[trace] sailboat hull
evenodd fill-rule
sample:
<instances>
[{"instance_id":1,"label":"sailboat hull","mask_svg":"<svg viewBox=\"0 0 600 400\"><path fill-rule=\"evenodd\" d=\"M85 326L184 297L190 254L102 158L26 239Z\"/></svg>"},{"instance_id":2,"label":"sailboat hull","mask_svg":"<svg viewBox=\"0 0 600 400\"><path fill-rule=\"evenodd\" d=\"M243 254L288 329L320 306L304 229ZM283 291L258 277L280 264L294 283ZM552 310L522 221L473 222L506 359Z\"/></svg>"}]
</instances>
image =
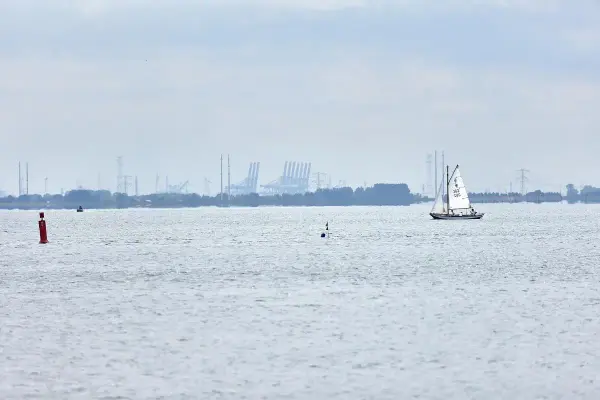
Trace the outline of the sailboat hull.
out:
<instances>
[{"instance_id":1,"label":"sailboat hull","mask_svg":"<svg viewBox=\"0 0 600 400\"><path fill-rule=\"evenodd\" d=\"M438 220L476 220L481 219L484 215L484 213L471 214L467 215L454 215L450 214L434 213L433 212L429 214L433 219Z\"/></svg>"}]
</instances>

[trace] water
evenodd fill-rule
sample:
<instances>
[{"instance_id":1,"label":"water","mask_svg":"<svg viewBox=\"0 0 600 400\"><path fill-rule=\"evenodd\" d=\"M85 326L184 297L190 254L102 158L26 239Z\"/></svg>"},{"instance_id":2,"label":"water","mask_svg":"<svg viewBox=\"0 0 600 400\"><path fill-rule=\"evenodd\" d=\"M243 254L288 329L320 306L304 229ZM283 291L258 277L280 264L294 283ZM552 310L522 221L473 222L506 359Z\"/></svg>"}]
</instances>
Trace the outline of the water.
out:
<instances>
[{"instance_id":1,"label":"water","mask_svg":"<svg viewBox=\"0 0 600 400\"><path fill-rule=\"evenodd\" d=\"M482 221L434 221L427 218L428 206L397 207L213 209L159 210L47 211L49 245L38 245L37 212L0 212L0 399L127 399L472 399L597 399L600 395L599 322L600 208L594 205L535 205L480 205L487 214ZM326 221L330 222L331 238L319 238Z\"/></svg>"}]
</instances>

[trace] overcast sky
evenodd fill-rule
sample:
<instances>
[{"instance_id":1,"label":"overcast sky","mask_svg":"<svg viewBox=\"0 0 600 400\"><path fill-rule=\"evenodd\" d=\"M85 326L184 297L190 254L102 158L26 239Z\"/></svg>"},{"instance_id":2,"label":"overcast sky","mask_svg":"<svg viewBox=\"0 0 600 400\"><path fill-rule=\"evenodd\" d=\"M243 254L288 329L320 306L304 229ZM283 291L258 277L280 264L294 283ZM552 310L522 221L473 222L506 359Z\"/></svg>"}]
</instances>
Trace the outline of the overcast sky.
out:
<instances>
[{"instance_id":1,"label":"overcast sky","mask_svg":"<svg viewBox=\"0 0 600 400\"><path fill-rule=\"evenodd\" d=\"M117 169L116 156L123 155L126 174L139 176L141 192L153 191L157 173L174 183L189 180L191 189L202 193L204 176L212 180L212 194L218 191L220 152L232 154L232 182L242 181L251 161L261 161L260 184L280 177L285 160L312 161L312 171L330 173L334 184L343 179L352 186L382 182L406 182L415 193L426 183L426 154L445 149L447 163L459 163L469 191L507 190L511 181L517 188L517 168L529 168L530 189L560 190L567 183L600 185L600 5L597 1L357 0L136 1L132 0L1 0L0 11L0 190L17 193L17 161L29 161L30 192L42 192L46 175L52 193L79 185L96 189L100 173L101 187L115 190Z\"/></svg>"}]
</instances>

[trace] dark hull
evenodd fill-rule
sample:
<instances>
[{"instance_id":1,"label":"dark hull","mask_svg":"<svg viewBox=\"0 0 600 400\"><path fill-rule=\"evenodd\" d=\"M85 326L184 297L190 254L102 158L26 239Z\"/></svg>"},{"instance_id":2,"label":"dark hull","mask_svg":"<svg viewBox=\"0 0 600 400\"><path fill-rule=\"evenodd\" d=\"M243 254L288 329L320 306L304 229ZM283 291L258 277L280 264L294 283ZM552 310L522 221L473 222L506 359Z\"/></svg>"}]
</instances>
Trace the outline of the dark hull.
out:
<instances>
[{"instance_id":1,"label":"dark hull","mask_svg":"<svg viewBox=\"0 0 600 400\"><path fill-rule=\"evenodd\" d=\"M476 220L481 219L484 215L484 213L479 213L471 215L454 215L448 214L434 213L430 213L430 215L433 219L440 220Z\"/></svg>"}]
</instances>

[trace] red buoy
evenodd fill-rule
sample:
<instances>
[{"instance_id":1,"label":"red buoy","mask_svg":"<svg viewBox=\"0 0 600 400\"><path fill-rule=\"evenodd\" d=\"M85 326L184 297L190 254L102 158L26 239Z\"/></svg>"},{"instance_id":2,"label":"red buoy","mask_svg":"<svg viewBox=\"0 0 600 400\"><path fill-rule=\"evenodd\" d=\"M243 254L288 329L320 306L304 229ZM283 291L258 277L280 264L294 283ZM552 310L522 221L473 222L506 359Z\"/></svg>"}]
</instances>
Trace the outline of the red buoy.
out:
<instances>
[{"instance_id":1,"label":"red buoy","mask_svg":"<svg viewBox=\"0 0 600 400\"><path fill-rule=\"evenodd\" d=\"M46 223L44 219L44 212L40 212L39 214L40 218L39 225L40 240L39 244L47 244L48 242L47 236Z\"/></svg>"}]
</instances>

